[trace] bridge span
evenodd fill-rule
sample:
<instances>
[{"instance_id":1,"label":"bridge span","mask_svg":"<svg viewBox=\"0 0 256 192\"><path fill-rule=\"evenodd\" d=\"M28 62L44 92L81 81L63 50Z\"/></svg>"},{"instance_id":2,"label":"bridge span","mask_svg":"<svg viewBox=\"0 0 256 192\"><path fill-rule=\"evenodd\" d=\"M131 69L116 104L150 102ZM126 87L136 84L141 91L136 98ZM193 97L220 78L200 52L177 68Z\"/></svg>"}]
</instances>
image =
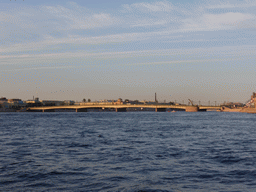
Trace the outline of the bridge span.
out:
<instances>
[{"instance_id":1,"label":"bridge span","mask_svg":"<svg viewBox=\"0 0 256 192\"><path fill-rule=\"evenodd\" d=\"M177 109L181 109L187 112L195 112L211 110L220 110L221 108L222 107L214 106L198 106L178 105L157 105L137 104L132 105L122 104L117 105L115 104L88 104L86 105L78 105L50 106L30 107L27 108L27 111L36 111L49 112L53 112L56 110L62 110L60 109L66 110L64 109L69 110L73 109L77 112L87 112L87 109L115 109L116 112L124 112L129 108L151 108L155 109L156 112L165 112L167 108L173 110Z\"/></svg>"}]
</instances>

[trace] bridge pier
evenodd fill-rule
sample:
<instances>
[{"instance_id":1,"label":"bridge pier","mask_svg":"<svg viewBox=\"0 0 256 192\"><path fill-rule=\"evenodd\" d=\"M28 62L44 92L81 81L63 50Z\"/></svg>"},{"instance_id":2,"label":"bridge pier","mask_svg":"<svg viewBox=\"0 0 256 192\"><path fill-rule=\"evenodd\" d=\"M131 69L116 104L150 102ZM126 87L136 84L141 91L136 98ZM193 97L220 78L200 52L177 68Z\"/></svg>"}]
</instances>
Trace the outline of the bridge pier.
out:
<instances>
[{"instance_id":1,"label":"bridge pier","mask_svg":"<svg viewBox=\"0 0 256 192\"><path fill-rule=\"evenodd\" d=\"M80 109L76 109L76 112L87 112L87 108L82 108Z\"/></svg>"},{"instance_id":2,"label":"bridge pier","mask_svg":"<svg viewBox=\"0 0 256 192\"><path fill-rule=\"evenodd\" d=\"M126 112L126 108L115 108L115 111L118 112Z\"/></svg>"},{"instance_id":3,"label":"bridge pier","mask_svg":"<svg viewBox=\"0 0 256 192\"><path fill-rule=\"evenodd\" d=\"M199 111L199 107L197 106L187 106L185 110L187 112L198 112Z\"/></svg>"},{"instance_id":4,"label":"bridge pier","mask_svg":"<svg viewBox=\"0 0 256 192\"><path fill-rule=\"evenodd\" d=\"M155 108L155 112L166 112L166 108Z\"/></svg>"}]
</instances>

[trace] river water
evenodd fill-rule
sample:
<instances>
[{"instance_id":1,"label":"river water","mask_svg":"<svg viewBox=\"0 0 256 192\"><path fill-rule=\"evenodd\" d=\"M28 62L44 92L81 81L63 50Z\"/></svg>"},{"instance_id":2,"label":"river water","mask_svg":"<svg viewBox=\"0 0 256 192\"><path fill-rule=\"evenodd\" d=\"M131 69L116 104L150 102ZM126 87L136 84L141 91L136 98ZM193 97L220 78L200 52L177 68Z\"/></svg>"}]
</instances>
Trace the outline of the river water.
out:
<instances>
[{"instance_id":1,"label":"river water","mask_svg":"<svg viewBox=\"0 0 256 192\"><path fill-rule=\"evenodd\" d=\"M138 191L238 191L256 191L256 114L208 112L198 113L175 112L177 113L135 112L118 113L112 112L98 112L76 113L0 113L0 191L125 191L129 192Z\"/></svg>"}]
</instances>

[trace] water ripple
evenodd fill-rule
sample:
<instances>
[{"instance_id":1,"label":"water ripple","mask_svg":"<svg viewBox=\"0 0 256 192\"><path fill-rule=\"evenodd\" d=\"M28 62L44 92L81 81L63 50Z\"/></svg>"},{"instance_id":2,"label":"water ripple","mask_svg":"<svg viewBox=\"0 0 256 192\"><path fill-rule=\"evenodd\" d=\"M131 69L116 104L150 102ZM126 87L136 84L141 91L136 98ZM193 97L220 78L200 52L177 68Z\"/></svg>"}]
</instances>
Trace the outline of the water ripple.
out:
<instances>
[{"instance_id":1,"label":"water ripple","mask_svg":"<svg viewBox=\"0 0 256 192\"><path fill-rule=\"evenodd\" d=\"M255 124L256 117L249 114L219 113L215 112L199 113L187 113L183 112L171 113L156 113L152 112L140 113L129 112L125 113L2 113L0 117L0 191L122 191L127 192L160 191L164 192L175 191L256 191L256 146L255 139L256 135Z\"/></svg>"}]
</instances>

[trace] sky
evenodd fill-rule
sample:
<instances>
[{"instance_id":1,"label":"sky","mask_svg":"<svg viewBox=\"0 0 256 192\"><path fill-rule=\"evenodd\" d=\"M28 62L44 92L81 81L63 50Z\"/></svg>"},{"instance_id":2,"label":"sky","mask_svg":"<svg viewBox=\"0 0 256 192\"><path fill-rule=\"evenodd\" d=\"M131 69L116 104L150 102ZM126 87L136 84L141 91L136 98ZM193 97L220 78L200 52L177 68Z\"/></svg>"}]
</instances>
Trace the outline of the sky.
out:
<instances>
[{"instance_id":1,"label":"sky","mask_svg":"<svg viewBox=\"0 0 256 192\"><path fill-rule=\"evenodd\" d=\"M80 101L84 99L98 100L109 99L154 100L156 92L159 101L174 101L187 104L189 98L196 103L206 104L215 102L220 103L231 101L245 103L256 89L256 0L209 1L189 0L182 1L166 0L76 0L72 1L60 0L53 1L47 0L42 1L26 0L0 0L0 97L15 98L26 100L35 97L46 100L73 100Z\"/></svg>"}]
</instances>

